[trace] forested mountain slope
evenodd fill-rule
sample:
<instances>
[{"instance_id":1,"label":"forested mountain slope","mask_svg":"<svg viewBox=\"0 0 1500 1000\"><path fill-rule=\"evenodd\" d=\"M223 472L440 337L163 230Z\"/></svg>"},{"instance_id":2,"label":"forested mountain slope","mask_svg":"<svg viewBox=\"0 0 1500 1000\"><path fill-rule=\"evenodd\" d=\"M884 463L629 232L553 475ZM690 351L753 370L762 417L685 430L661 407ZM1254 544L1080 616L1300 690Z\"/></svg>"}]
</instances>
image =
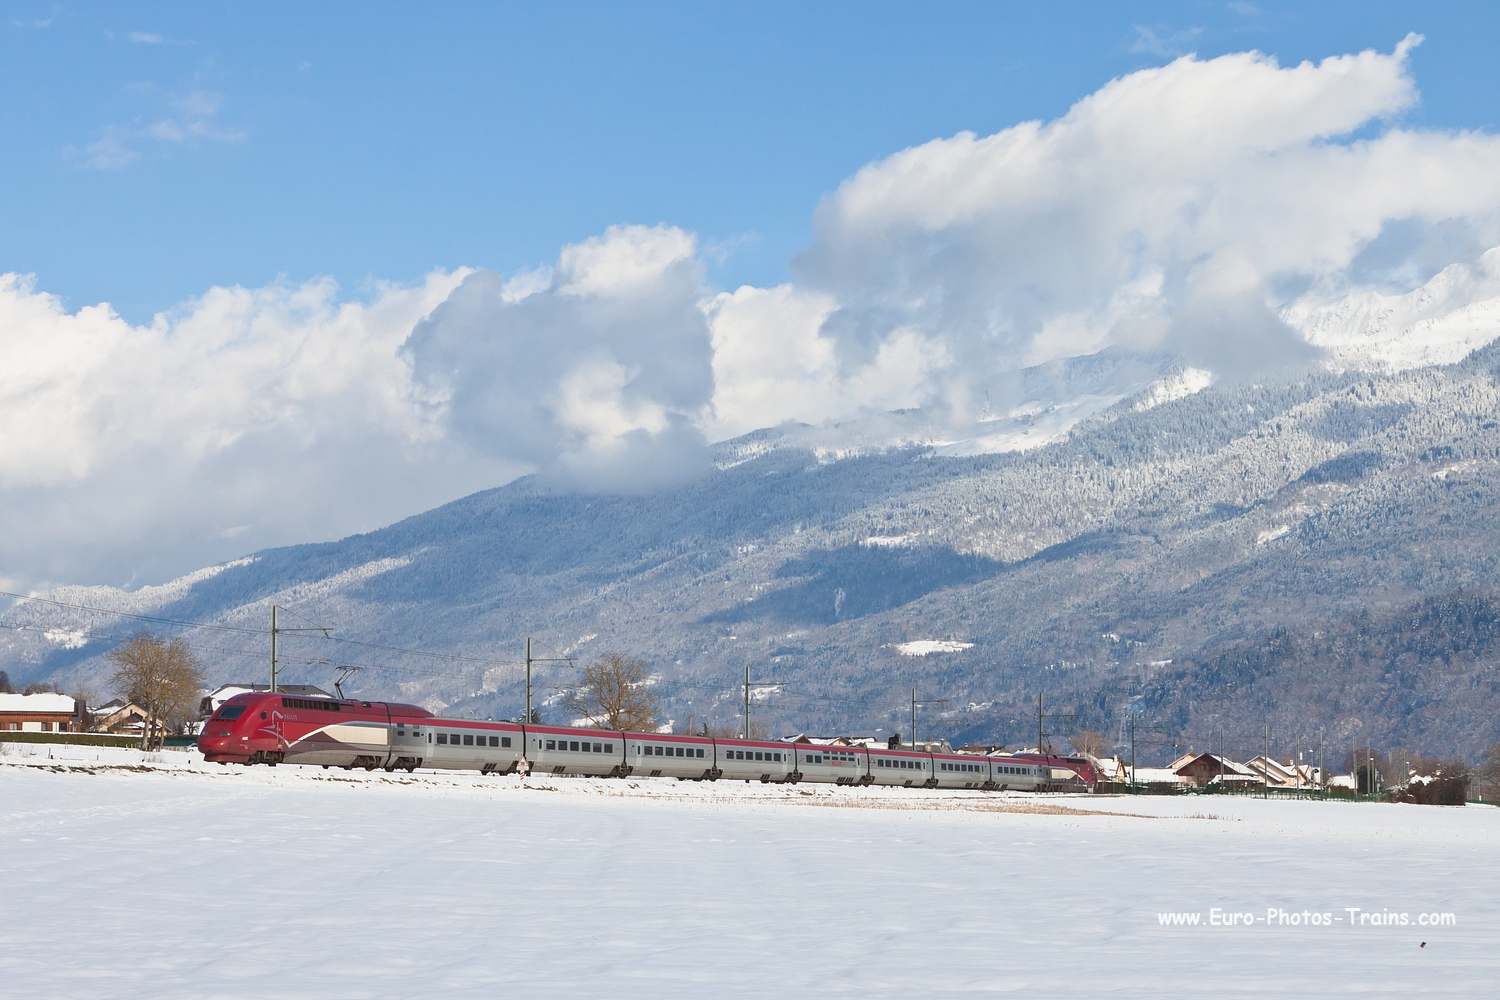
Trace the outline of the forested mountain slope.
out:
<instances>
[{"instance_id":1,"label":"forested mountain slope","mask_svg":"<svg viewBox=\"0 0 1500 1000\"><path fill-rule=\"evenodd\" d=\"M272 601L347 638L512 662L533 634L551 655L621 650L647 657L656 673L668 720L725 721L738 712L744 668L781 688L757 692L756 708L776 731L905 731L909 696L950 699L918 724L923 734L1016 743L1036 736L1035 698L1082 718L1052 726L1062 733L1090 727L1117 737L1127 710L1173 731L1165 745L1273 731L1273 750L1318 735L1345 746L1351 733L1429 753L1476 753L1500 737L1494 659L1488 642L1468 642L1455 662L1421 643L1397 649L1400 616L1438 614L1424 635L1446 635L1438 607L1488 607L1500 537L1500 354L1491 346L1457 364L1385 374L1319 374L1277 384L1219 385L1150 406L1162 393L1132 396L1072 428L1063 441L1024 452L949 458L921 446L834 460L807 445L802 428L770 429L721 446L719 468L691 485L642 496L566 496L526 479L342 541L277 549L133 595L105 588L66 588L49 596L61 602L127 609L162 617L264 628ZM520 669L286 638L286 680L328 684L337 662L369 665L355 683L366 697L401 697L453 712L510 717L521 711ZM104 639L134 625L32 604L6 613L4 665L11 675L102 688ZM264 636L195 632L212 680L264 679ZM566 665L538 668L538 689L551 703L572 675ZM970 645L957 651L905 656L900 644L937 638ZM1364 636L1360 647L1320 645L1320 626Z\"/></svg>"}]
</instances>

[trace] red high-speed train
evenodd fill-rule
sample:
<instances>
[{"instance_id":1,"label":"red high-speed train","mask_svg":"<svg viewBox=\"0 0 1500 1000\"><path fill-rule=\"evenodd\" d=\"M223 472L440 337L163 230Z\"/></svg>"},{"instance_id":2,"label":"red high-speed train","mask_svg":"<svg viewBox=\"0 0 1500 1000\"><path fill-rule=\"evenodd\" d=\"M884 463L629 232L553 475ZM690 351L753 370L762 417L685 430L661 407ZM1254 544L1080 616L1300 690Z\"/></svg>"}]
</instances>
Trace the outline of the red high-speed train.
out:
<instances>
[{"instance_id":1,"label":"red high-speed train","mask_svg":"<svg viewBox=\"0 0 1500 1000\"><path fill-rule=\"evenodd\" d=\"M579 729L513 723L441 718L413 705L244 692L226 701L205 725L197 743L208 761L249 765L289 763L373 769L465 769L502 774L531 772L616 777L673 777L696 780L738 779L785 783L805 781L839 784L998 790L1043 790L1055 786L1051 759L927 753L904 747L837 746Z\"/></svg>"}]
</instances>

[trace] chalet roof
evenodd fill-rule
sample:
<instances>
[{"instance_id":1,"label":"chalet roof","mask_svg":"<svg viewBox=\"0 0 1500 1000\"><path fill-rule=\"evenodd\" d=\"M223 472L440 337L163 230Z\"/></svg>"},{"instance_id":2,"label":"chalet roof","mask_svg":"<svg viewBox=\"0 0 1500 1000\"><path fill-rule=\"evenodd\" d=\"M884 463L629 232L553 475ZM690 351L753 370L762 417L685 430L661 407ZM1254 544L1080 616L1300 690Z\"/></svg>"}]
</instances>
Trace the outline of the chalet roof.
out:
<instances>
[{"instance_id":1,"label":"chalet roof","mask_svg":"<svg viewBox=\"0 0 1500 1000\"><path fill-rule=\"evenodd\" d=\"M1256 776L1257 772L1246 766L1233 761L1226 757L1221 759L1217 754L1203 753L1201 754L1191 754L1180 758L1168 768L1174 772L1179 773L1194 763L1200 760L1206 760L1213 768L1218 769L1221 765L1221 760L1223 773L1227 775Z\"/></svg>"},{"instance_id":2,"label":"chalet roof","mask_svg":"<svg viewBox=\"0 0 1500 1000\"><path fill-rule=\"evenodd\" d=\"M1291 764L1283 765L1272 758L1268 758L1262 755L1252 758L1246 765L1259 773L1266 770L1273 775L1288 778L1296 777L1296 768Z\"/></svg>"},{"instance_id":3,"label":"chalet roof","mask_svg":"<svg viewBox=\"0 0 1500 1000\"><path fill-rule=\"evenodd\" d=\"M71 715L75 710L75 700L70 696L53 693L37 693L33 694L0 694L0 712L15 713L46 713Z\"/></svg>"}]
</instances>

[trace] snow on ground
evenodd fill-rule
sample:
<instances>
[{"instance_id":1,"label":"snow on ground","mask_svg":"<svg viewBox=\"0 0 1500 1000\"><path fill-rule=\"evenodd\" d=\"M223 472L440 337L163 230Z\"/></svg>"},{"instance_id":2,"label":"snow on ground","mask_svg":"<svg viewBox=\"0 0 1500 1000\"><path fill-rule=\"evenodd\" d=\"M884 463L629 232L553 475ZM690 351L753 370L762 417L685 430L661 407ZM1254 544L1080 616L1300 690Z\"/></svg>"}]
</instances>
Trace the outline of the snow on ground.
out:
<instances>
[{"instance_id":1,"label":"snow on ground","mask_svg":"<svg viewBox=\"0 0 1500 1000\"><path fill-rule=\"evenodd\" d=\"M0 982L5 996L218 997L778 997L1155 996L1491 995L1500 959L1494 945L1500 884L1500 810L1211 798L989 795L896 790L451 775L208 766L194 753L9 745L0 757L0 823L4 916L0 921ZM1349 926L1347 907L1409 914L1409 926ZM1207 926L1212 907L1255 916L1252 926ZM1424 912L1454 913L1457 926L1426 928L1413 922ZM1200 926L1162 926L1159 913L1199 913ZM1268 908L1298 912L1299 926L1265 925ZM1300 924L1302 911L1340 918L1328 926Z\"/></svg>"},{"instance_id":2,"label":"snow on ground","mask_svg":"<svg viewBox=\"0 0 1500 1000\"><path fill-rule=\"evenodd\" d=\"M931 654L949 652L960 652L973 647L974 643L951 640L917 640L909 642L896 644L894 648L902 655L915 656L926 656Z\"/></svg>"}]
</instances>

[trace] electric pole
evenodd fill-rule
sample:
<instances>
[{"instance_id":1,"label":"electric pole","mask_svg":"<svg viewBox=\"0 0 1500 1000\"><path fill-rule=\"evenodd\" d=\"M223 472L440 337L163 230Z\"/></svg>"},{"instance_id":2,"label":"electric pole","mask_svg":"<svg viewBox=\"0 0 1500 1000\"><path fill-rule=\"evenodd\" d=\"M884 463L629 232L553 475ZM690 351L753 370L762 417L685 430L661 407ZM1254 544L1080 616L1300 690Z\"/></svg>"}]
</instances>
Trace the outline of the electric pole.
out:
<instances>
[{"instance_id":1,"label":"electric pole","mask_svg":"<svg viewBox=\"0 0 1500 1000\"><path fill-rule=\"evenodd\" d=\"M525 714L523 718L523 725L533 725L532 682L532 667L533 663L560 662L574 663L572 657L536 658L532 656L532 638L527 636L525 651Z\"/></svg>"},{"instance_id":2,"label":"electric pole","mask_svg":"<svg viewBox=\"0 0 1500 1000\"><path fill-rule=\"evenodd\" d=\"M1045 736L1044 719L1077 720L1081 716L1074 714L1043 714L1043 695L1039 692L1038 699L1038 735L1037 748L1039 754L1045 754Z\"/></svg>"},{"instance_id":3,"label":"electric pole","mask_svg":"<svg viewBox=\"0 0 1500 1000\"><path fill-rule=\"evenodd\" d=\"M270 646L270 684L269 691L273 694L278 691L278 634L289 632L320 632L324 638L329 638L330 627L292 628L283 628L278 626L278 606L272 604L271 609Z\"/></svg>"},{"instance_id":4,"label":"electric pole","mask_svg":"<svg viewBox=\"0 0 1500 1000\"><path fill-rule=\"evenodd\" d=\"M750 676L750 671L748 663L744 670L742 733L742 739L750 739L749 729L750 723L750 689L752 684L779 686L781 682L772 680L763 680L751 681Z\"/></svg>"},{"instance_id":5,"label":"electric pole","mask_svg":"<svg viewBox=\"0 0 1500 1000\"><path fill-rule=\"evenodd\" d=\"M911 688L911 712L910 716L911 732L911 744L915 750L917 742L917 734L915 722L916 707L934 704L948 704L950 699L930 699L920 700L916 698L916 688Z\"/></svg>"},{"instance_id":6,"label":"electric pole","mask_svg":"<svg viewBox=\"0 0 1500 1000\"><path fill-rule=\"evenodd\" d=\"M1269 776L1269 726L1266 722L1264 735L1263 768L1263 799L1268 798Z\"/></svg>"}]
</instances>

